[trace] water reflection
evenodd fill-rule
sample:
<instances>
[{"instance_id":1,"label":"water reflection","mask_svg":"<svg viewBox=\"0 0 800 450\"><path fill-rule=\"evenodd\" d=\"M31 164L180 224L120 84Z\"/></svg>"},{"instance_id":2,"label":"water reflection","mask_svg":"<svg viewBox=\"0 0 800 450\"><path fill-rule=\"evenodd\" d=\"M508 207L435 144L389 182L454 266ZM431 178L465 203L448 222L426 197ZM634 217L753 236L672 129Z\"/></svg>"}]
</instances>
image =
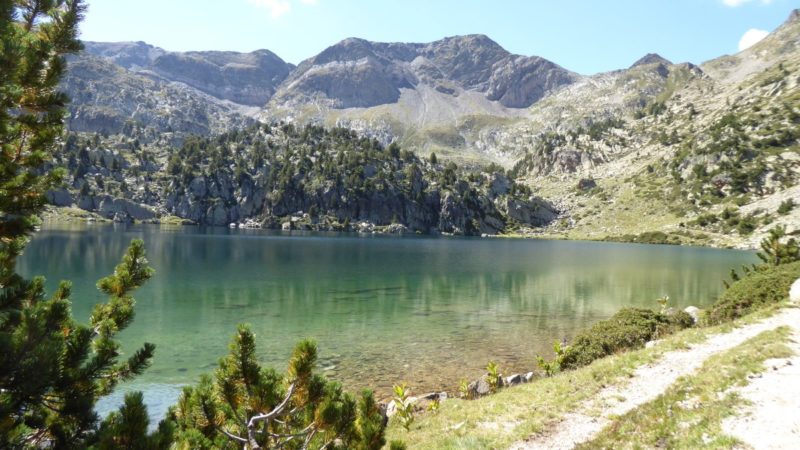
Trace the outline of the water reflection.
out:
<instances>
[{"instance_id":1,"label":"water reflection","mask_svg":"<svg viewBox=\"0 0 800 450\"><path fill-rule=\"evenodd\" d=\"M237 323L250 322L257 334L261 360L282 368L296 340L309 336L319 341L323 370L353 390L371 386L385 393L394 382L407 381L418 391L454 385L461 376L477 376L490 358L509 369L532 368L535 354L549 352L552 339L573 336L577 329L610 315L623 306L656 307L654 299L668 294L676 306L709 304L719 292L730 268L754 261L751 253L708 249L576 242L469 239L290 235L262 231L144 226L80 226L68 228L51 226L36 235L19 265L24 274L46 274L51 288L60 279L74 280L73 308L77 318L86 320L94 303L103 300L93 284L112 269L132 238L144 238L155 276L137 295L137 320L121 337L128 352L144 340L157 344L156 361L136 385L171 386L193 382L201 372L209 372L224 353Z\"/></svg>"}]
</instances>

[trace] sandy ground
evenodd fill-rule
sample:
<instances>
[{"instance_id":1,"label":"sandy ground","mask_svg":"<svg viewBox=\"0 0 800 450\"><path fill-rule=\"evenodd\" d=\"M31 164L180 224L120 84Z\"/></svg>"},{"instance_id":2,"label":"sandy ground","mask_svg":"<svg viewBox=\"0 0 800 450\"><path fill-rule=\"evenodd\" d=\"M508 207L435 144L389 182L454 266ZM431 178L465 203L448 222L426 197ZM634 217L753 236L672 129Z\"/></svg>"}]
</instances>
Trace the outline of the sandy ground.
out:
<instances>
[{"instance_id":1,"label":"sandy ground","mask_svg":"<svg viewBox=\"0 0 800 450\"><path fill-rule=\"evenodd\" d=\"M796 333L800 333L800 308L790 308L768 319L736 329L728 333L715 335L685 351L670 352L654 364L638 368L626 385L605 389L575 412L568 415L546 432L532 436L528 440L512 445L511 449L571 449L577 444L589 441L611 422L611 417L623 414L655 399L680 377L694 372L711 356L733 348L763 332L783 326L792 326ZM800 360L796 356L791 364L763 374L753 392L743 390L743 395L765 396L755 404L755 416L742 417L736 420L745 422L731 422L731 428L743 434L732 433L755 448L800 448L798 437L800 418ZM769 434L774 446L767 445L764 434ZM764 416L766 410L774 411ZM770 417L774 416L781 416L779 420ZM775 399L781 398L780 406Z\"/></svg>"}]
</instances>

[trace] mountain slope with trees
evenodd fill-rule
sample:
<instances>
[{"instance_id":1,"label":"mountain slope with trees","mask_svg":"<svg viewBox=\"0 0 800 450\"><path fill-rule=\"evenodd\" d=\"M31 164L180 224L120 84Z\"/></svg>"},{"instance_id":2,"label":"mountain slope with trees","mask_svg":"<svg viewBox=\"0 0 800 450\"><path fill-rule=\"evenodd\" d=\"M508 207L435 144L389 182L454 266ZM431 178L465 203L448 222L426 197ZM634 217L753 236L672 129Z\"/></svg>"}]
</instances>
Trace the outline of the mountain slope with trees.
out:
<instances>
[{"instance_id":1,"label":"mountain slope with trees","mask_svg":"<svg viewBox=\"0 0 800 450\"><path fill-rule=\"evenodd\" d=\"M553 207L532 195L531 189L509 179L502 167L492 166L479 171L463 171L451 162L439 162L435 154L423 159L393 143L386 148L373 139L359 137L354 131L338 128L330 130L314 126L300 127L285 125L259 125L213 137L189 137L179 149L162 149L143 146L135 137L114 141L105 140L98 135L86 136L70 135L55 164L66 167L70 174L68 188L51 194L53 201L65 205L74 203L79 207L119 221L146 220L173 215L197 223L215 225L246 222L270 228L327 230L408 231L424 233L495 234L521 227L541 226L552 220L557 214Z\"/></svg>"}]
</instances>

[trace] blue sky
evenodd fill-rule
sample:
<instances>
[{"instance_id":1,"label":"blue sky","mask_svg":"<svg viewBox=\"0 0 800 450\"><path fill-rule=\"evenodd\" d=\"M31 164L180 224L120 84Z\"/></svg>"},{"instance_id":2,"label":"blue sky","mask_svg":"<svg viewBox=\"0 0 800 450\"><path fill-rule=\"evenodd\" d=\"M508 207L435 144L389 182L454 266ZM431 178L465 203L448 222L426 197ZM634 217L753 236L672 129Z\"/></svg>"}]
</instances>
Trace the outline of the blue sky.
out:
<instances>
[{"instance_id":1,"label":"blue sky","mask_svg":"<svg viewBox=\"0 0 800 450\"><path fill-rule=\"evenodd\" d=\"M512 53L542 56L578 73L589 74L626 67L645 53L655 52L675 62L688 61L698 63L728 53L735 53L744 34L751 30L746 39L755 39L780 25L794 8L800 8L800 0L439 0L88 0L89 10L82 28L82 39L101 41L143 41L174 51L197 50L225 50L248 51L261 48L269 49L289 62L296 63L347 37L359 37L375 41L428 42L447 36L476 33L486 34Z\"/></svg>"}]
</instances>

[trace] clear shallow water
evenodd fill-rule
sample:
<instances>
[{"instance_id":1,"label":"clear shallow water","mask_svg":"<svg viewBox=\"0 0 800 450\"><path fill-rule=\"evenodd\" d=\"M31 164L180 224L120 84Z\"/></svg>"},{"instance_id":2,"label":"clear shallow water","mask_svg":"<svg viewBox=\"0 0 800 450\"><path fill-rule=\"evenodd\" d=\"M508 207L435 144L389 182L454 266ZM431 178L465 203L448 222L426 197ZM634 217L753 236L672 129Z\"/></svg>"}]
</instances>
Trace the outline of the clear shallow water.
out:
<instances>
[{"instance_id":1,"label":"clear shallow water","mask_svg":"<svg viewBox=\"0 0 800 450\"><path fill-rule=\"evenodd\" d=\"M570 338L576 331L627 306L658 307L654 299L669 294L672 306L709 305L719 293L730 268L755 261L754 253L700 248L564 241L300 234L217 228L160 228L156 226L50 225L35 236L18 265L24 275L45 274L52 289L60 279L73 280L73 312L79 320L87 321L93 304L105 300L95 287L95 281L111 272L132 239L143 238L156 276L137 293L136 320L122 335L123 347L130 352L145 341L157 344L153 366L126 389L142 389L156 416L175 400L181 385L195 382L200 374L213 371L238 323L249 322L257 335L259 355L264 363L283 368L295 342L307 336L318 341L321 370L354 391L369 387L387 395L392 384L406 380L415 392L455 387L460 379L478 377L490 358L507 370L532 369L536 354L549 354L553 339ZM113 397L100 406L102 410L119 400Z\"/></svg>"}]
</instances>

